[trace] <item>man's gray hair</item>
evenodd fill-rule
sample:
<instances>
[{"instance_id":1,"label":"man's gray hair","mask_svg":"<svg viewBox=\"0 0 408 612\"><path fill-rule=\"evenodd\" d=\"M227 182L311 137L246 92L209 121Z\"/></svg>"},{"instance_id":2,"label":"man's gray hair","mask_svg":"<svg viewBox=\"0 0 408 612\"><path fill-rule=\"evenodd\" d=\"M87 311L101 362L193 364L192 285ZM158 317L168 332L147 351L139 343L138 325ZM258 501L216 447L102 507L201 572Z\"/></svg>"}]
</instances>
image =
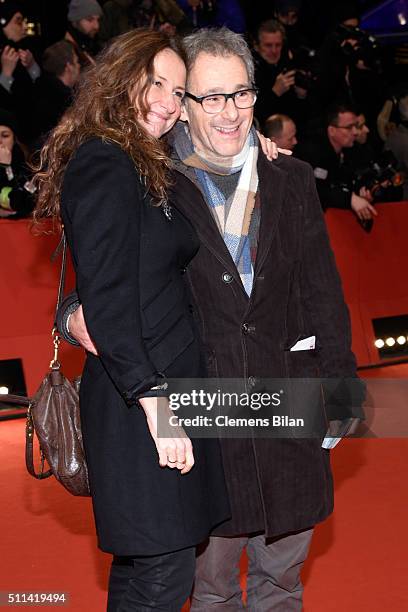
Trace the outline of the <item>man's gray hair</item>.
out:
<instances>
[{"instance_id":1,"label":"man's gray hair","mask_svg":"<svg viewBox=\"0 0 408 612\"><path fill-rule=\"evenodd\" d=\"M202 28L185 37L183 41L186 51L188 60L188 68L191 69L200 53L206 53L210 55L226 57L231 56L238 56L244 62L251 84L254 84L254 64L251 52L249 47L243 36L228 29L223 27L221 28Z\"/></svg>"}]
</instances>

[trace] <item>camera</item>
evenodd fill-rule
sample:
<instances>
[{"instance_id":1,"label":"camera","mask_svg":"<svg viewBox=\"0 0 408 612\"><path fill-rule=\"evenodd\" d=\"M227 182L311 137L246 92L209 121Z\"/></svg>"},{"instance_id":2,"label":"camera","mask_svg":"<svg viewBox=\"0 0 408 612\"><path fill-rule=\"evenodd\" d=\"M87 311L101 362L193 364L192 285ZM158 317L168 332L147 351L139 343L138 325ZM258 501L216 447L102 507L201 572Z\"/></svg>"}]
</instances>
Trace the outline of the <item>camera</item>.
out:
<instances>
[{"instance_id":1,"label":"camera","mask_svg":"<svg viewBox=\"0 0 408 612\"><path fill-rule=\"evenodd\" d=\"M339 25L333 33L333 38L338 44L343 54L349 62L355 64L361 59L367 67L375 68L379 62L379 47L376 38L368 34L357 27L351 27L343 25ZM354 41L354 44L344 41Z\"/></svg>"},{"instance_id":2,"label":"camera","mask_svg":"<svg viewBox=\"0 0 408 612\"><path fill-rule=\"evenodd\" d=\"M286 63L285 67L281 72L287 72L295 69L295 86L299 87L308 91L313 87L317 79L316 62L316 51L313 49L306 46L299 46L293 53L293 57L290 61Z\"/></svg>"},{"instance_id":3,"label":"camera","mask_svg":"<svg viewBox=\"0 0 408 612\"><path fill-rule=\"evenodd\" d=\"M368 189L373 197L373 202L379 202L385 199L387 191L390 187L399 187L403 185L405 179L402 173L398 171L397 166L398 162L391 151L384 151L378 159L371 161L368 166L357 171L354 177L353 186L354 191L357 195L362 187Z\"/></svg>"}]
</instances>

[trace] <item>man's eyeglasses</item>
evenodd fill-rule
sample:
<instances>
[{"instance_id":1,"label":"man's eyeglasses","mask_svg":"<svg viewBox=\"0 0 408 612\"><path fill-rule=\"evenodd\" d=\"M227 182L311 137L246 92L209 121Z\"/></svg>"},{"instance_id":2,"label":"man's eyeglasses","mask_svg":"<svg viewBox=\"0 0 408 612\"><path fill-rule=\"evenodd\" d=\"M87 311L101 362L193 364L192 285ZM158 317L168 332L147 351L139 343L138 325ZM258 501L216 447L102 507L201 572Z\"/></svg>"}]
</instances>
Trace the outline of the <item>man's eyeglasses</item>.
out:
<instances>
[{"instance_id":1,"label":"man's eyeglasses","mask_svg":"<svg viewBox=\"0 0 408 612\"><path fill-rule=\"evenodd\" d=\"M237 109L245 109L253 107L257 98L257 89L253 88L248 88L228 94L224 93L217 93L199 97L195 96L187 91L184 96L200 104L205 112L211 114L215 114L223 111L229 98L232 99Z\"/></svg>"},{"instance_id":2,"label":"man's eyeglasses","mask_svg":"<svg viewBox=\"0 0 408 612\"><path fill-rule=\"evenodd\" d=\"M354 128L358 129L360 128L361 130L361 127L359 123L354 123L344 126L340 126L335 124L331 124L332 126L337 128L340 129L352 130Z\"/></svg>"}]
</instances>

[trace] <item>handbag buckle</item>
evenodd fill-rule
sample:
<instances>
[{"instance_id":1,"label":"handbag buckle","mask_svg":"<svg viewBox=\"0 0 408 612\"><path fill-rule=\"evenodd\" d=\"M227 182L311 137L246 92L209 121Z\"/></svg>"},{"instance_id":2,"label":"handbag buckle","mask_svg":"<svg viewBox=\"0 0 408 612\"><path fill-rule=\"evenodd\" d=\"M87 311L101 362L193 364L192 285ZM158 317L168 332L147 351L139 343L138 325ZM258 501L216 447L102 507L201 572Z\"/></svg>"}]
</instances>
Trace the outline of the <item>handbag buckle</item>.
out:
<instances>
[{"instance_id":1,"label":"handbag buckle","mask_svg":"<svg viewBox=\"0 0 408 612\"><path fill-rule=\"evenodd\" d=\"M52 331L54 349L54 353L53 358L50 363L50 368L55 370L60 368L62 366L61 365L58 359L59 346L61 341L56 327L54 327Z\"/></svg>"}]
</instances>

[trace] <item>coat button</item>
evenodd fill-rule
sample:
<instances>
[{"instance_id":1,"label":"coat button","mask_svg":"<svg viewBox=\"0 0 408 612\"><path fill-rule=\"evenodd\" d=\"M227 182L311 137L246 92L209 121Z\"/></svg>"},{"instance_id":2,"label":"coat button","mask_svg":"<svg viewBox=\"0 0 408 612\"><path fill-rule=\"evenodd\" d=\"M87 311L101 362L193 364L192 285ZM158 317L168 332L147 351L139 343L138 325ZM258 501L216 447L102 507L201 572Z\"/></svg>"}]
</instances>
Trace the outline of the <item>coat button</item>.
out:
<instances>
[{"instance_id":1,"label":"coat button","mask_svg":"<svg viewBox=\"0 0 408 612\"><path fill-rule=\"evenodd\" d=\"M251 388L255 386L256 382L256 378L253 376L249 376L248 381L248 386Z\"/></svg>"},{"instance_id":2,"label":"coat button","mask_svg":"<svg viewBox=\"0 0 408 612\"><path fill-rule=\"evenodd\" d=\"M222 278L223 282L227 283L228 284L232 282L233 280L233 276L227 272L225 272L222 274Z\"/></svg>"},{"instance_id":3,"label":"coat button","mask_svg":"<svg viewBox=\"0 0 408 612\"><path fill-rule=\"evenodd\" d=\"M255 325L246 323L243 323L241 328L243 333L246 334L250 334L255 332Z\"/></svg>"}]
</instances>

